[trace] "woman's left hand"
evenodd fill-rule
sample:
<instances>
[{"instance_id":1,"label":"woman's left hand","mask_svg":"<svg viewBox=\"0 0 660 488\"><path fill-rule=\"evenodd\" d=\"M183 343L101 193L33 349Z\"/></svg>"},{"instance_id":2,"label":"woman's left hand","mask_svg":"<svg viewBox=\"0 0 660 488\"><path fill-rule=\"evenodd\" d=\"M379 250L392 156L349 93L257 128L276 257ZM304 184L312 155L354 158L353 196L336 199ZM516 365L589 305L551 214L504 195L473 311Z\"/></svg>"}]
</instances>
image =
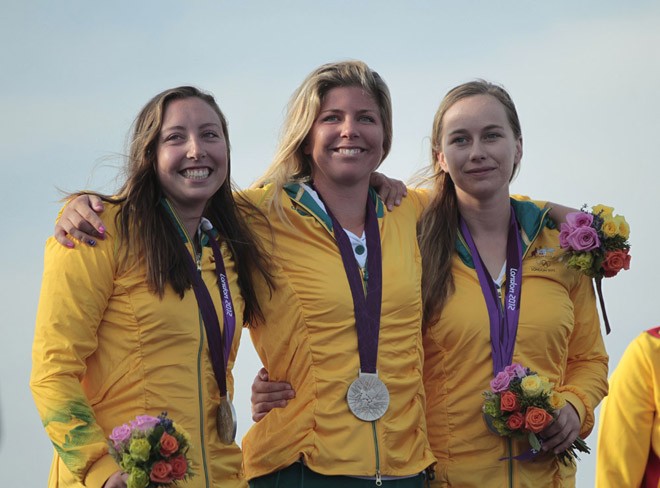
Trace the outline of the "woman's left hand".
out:
<instances>
[{"instance_id":1,"label":"woman's left hand","mask_svg":"<svg viewBox=\"0 0 660 488\"><path fill-rule=\"evenodd\" d=\"M567 402L565 406L558 411L558 415L552 424L540 433L543 439L542 450L548 452L552 452L557 455L568 449L578 436L581 428L581 423L577 412L571 404Z\"/></svg>"}]
</instances>

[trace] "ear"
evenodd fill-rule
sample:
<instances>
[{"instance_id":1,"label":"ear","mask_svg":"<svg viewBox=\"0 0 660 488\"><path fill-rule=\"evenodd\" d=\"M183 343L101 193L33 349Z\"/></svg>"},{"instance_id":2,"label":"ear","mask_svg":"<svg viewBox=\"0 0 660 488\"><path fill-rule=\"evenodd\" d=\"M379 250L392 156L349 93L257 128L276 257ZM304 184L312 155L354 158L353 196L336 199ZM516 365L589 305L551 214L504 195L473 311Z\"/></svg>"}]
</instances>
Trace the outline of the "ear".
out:
<instances>
[{"instance_id":1,"label":"ear","mask_svg":"<svg viewBox=\"0 0 660 488\"><path fill-rule=\"evenodd\" d=\"M445 159L444 154L444 152L438 152L437 157L437 162L440 167L444 172L448 173L448 166Z\"/></svg>"},{"instance_id":2,"label":"ear","mask_svg":"<svg viewBox=\"0 0 660 488\"><path fill-rule=\"evenodd\" d=\"M514 162L514 166L517 166L516 167L520 164L523 154L523 140L521 135L517 140L516 145L515 155Z\"/></svg>"},{"instance_id":3,"label":"ear","mask_svg":"<svg viewBox=\"0 0 660 488\"><path fill-rule=\"evenodd\" d=\"M306 137L305 141L304 139L301 146L303 154L308 155L308 156L311 155L311 148L308 140Z\"/></svg>"}]
</instances>

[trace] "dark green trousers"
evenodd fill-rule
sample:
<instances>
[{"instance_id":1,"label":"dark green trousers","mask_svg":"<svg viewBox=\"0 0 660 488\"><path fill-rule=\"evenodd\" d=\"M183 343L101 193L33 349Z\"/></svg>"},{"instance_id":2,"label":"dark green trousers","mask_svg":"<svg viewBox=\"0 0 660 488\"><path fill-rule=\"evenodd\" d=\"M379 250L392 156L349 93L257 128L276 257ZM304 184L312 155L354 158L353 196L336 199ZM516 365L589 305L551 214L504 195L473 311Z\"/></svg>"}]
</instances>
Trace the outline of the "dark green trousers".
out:
<instances>
[{"instance_id":1,"label":"dark green trousers","mask_svg":"<svg viewBox=\"0 0 660 488\"><path fill-rule=\"evenodd\" d=\"M327 476L315 472L298 462L288 467L270 474L250 480L249 484L250 488L376 488L375 479L363 479L346 476ZM423 473L413 477L393 480L383 480L381 485L385 488L424 488L424 478Z\"/></svg>"}]
</instances>

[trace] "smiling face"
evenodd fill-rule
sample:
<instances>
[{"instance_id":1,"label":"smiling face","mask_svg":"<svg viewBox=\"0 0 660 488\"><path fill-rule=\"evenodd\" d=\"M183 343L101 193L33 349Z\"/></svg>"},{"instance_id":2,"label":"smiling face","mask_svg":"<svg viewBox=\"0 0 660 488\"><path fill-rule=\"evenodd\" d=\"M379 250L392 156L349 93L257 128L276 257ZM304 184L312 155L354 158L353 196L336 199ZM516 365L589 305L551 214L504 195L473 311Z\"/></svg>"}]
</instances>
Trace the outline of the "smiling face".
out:
<instances>
[{"instance_id":1,"label":"smiling face","mask_svg":"<svg viewBox=\"0 0 660 488\"><path fill-rule=\"evenodd\" d=\"M522 138L515 136L508 119L504 106L492 95L476 95L461 99L452 105L444 114L441 141L442 150L438 154L438 162L443 170L451 176L459 196L463 194L480 200L509 195L509 184L515 168L520 162L522 155Z\"/></svg>"},{"instance_id":2,"label":"smiling face","mask_svg":"<svg viewBox=\"0 0 660 488\"><path fill-rule=\"evenodd\" d=\"M316 185L321 188L340 187L350 187L368 183L371 174L382 161L384 153L384 132L379 108L372 96L359 87L337 87L328 91L323 100L318 114L306 139L303 150L312 159L312 177Z\"/></svg>"},{"instance_id":3,"label":"smiling face","mask_svg":"<svg viewBox=\"0 0 660 488\"><path fill-rule=\"evenodd\" d=\"M157 144L157 176L164 193L178 211L186 215L201 216L208 201L219 189L227 177L228 159L227 143L224 136L220 119L218 115L208 103L196 97L171 100L165 108L162 125Z\"/></svg>"}]
</instances>

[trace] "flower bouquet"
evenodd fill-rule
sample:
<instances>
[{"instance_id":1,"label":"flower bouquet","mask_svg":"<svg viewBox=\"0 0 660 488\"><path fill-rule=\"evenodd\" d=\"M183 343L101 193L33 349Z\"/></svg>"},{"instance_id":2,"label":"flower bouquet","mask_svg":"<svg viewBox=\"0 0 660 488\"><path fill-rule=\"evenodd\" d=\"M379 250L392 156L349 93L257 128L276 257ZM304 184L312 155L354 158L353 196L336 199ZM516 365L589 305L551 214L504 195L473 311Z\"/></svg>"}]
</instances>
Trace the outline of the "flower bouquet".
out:
<instances>
[{"instance_id":1,"label":"flower bouquet","mask_svg":"<svg viewBox=\"0 0 660 488\"><path fill-rule=\"evenodd\" d=\"M525 368L519 364L514 363L498 373L490 383L491 388L483 393L485 399L483 407L484 416L489 427L500 436L521 438L526 436L532 449L531 454L536 454L541 448L541 440L538 434L547 428L554 420L554 412L560 409L566 405L566 401L560 393L554 390L554 386L547 378ZM575 464L575 458L579 460L576 451L590 453L589 448L584 440L578 437L569 448L557 456L566 464ZM514 458L524 460L524 455Z\"/></svg>"},{"instance_id":2,"label":"flower bouquet","mask_svg":"<svg viewBox=\"0 0 660 488\"><path fill-rule=\"evenodd\" d=\"M620 270L629 270L631 257L629 253L630 245L628 241L630 229L628 224L623 216L613 214L613 208L602 205L596 205L591 211L585 205L580 211L567 214L565 223L560 224L559 244L565 252L561 259L565 261L568 267L582 272L595 280L607 332L609 335L610 327L605 310L601 282L603 277L608 278L617 275Z\"/></svg>"},{"instance_id":3,"label":"flower bouquet","mask_svg":"<svg viewBox=\"0 0 660 488\"><path fill-rule=\"evenodd\" d=\"M120 466L123 471L128 474L127 488L154 488L166 486L194 475L186 455L190 445L190 440L188 434L168 417L164 411L160 416L154 417L146 415L138 416L132 422L114 428L110 437L110 453Z\"/></svg>"}]
</instances>

